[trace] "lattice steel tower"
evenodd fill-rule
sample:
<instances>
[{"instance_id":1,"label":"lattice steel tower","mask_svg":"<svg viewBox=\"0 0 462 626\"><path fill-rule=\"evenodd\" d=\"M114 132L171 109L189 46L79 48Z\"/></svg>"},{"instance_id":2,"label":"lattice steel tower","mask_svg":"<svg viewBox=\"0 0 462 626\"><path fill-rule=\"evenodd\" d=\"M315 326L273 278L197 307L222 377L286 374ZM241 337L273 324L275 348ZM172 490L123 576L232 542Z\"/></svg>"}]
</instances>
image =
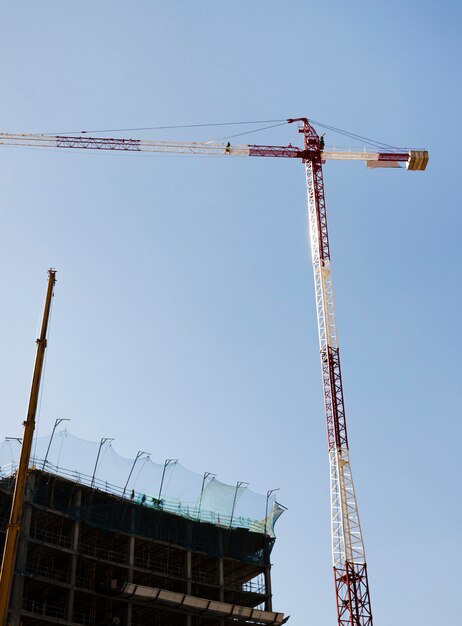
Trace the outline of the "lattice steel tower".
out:
<instances>
[{"instance_id":1,"label":"lattice steel tower","mask_svg":"<svg viewBox=\"0 0 462 626\"><path fill-rule=\"evenodd\" d=\"M329 242L322 169L322 149L319 137L307 120L300 120L303 124L301 131L304 136L305 149L308 154L305 158L309 227L314 280L325 410L327 429L330 471L331 523L332 555L337 603L338 626L372 626L372 619L365 553L359 516L350 462L338 341L336 326Z\"/></svg>"}]
</instances>

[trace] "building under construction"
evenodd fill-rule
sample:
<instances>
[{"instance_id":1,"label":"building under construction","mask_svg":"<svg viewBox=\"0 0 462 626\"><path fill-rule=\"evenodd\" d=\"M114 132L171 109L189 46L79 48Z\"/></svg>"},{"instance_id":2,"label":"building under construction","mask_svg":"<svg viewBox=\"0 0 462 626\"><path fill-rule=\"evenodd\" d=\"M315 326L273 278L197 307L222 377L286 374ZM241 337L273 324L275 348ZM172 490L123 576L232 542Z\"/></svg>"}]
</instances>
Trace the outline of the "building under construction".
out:
<instances>
[{"instance_id":1,"label":"building under construction","mask_svg":"<svg viewBox=\"0 0 462 626\"><path fill-rule=\"evenodd\" d=\"M149 504L133 492L122 497L49 471L31 469L28 477L22 527L18 546L8 622L10 626L43 626L50 624L101 626L111 624L133 626L217 626L225 624L282 624L285 616L272 610L270 553L275 539L269 533L253 531L247 528L204 521L165 510L162 499L151 498ZM3 545L14 485L14 474L0 479L1 540Z\"/></svg>"}]
</instances>

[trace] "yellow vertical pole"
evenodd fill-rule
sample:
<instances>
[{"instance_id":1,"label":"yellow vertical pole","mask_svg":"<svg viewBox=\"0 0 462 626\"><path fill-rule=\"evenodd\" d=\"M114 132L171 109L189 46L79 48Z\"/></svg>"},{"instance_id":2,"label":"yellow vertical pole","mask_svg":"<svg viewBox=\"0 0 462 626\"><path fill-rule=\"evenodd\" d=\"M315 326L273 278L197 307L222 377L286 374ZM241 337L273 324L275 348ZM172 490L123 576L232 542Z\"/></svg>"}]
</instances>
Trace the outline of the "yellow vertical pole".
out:
<instances>
[{"instance_id":1,"label":"yellow vertical pole","mask_svg":"<svg viewBox=\"0 0 462 626\"><path fill-rule=\"evenodd\" d=\"M55 269L50 269L48 273L48 285L40 336L37 340L37 351L28 409L27 417L24 423L24 433L19 464L17 472L9 523L7 529L0 575L0 626L6 626L7 620L9 601L14 573L18 540L21 528L21 523L26 484L36 417L42 371L47 340L47 332L56 273Z\"/></svg>"}]
</instances>

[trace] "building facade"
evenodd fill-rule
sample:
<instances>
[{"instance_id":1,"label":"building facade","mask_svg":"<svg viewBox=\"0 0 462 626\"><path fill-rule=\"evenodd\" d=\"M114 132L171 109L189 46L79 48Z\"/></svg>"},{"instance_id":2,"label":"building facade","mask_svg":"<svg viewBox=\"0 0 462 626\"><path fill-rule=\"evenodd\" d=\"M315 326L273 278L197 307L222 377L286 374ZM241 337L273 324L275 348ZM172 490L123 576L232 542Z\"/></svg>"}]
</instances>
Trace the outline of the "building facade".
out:
<instances>
[{"instance_id":1,"label":"building facade","mask_svg":"<svg viewBox=\"0 0 462 626\"><path fill-rule=\"evenodd\" d=\"M30 471L10 605L9 626L42 626L50 624L101 626L222 626L227 623L240 624L283 624L284 615L273 611L272 602L270 553L275 540L264 533L201 522L163 510L161 501L149 506L128 498L122 498L37 469ZM14 476L0 481L1 546L3 544L12 495Z\"/></svg>"}]
</instances>

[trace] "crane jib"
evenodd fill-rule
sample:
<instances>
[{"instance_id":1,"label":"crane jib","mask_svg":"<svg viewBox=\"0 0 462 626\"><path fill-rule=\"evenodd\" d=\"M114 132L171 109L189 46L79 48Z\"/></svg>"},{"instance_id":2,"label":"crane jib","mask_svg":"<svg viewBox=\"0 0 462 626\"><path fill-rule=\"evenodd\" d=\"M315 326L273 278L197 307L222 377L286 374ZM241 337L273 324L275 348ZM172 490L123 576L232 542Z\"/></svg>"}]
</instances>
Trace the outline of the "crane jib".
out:
<instances>
[{"instance_id":1,"label":"crane jib","mask_svg":"<svg viewBox=\"0 0 462 626\"><path fill-rule=\"evenodd\" d=\"M340 149L336 148L331 149L322 147L319 140L310 136L305 141L305 147L265 145L252 145L224 143L210 141L199 142L156 141L137 139L81 136L32 134L16 134L0 133L0 145L9 146L43 148L66 148L86 150L149 152L203 156L243 156L289 158L303 161L324 163L331 160L356 161L364 161L368 168L397 168L402 162L408 170L425 170L429 159L428 152L424 150L369 152L365 150Z\"/></svg>"},{"instance_id":2,"label":"crane jib","mask_svg":"<svg viewBox=\"0 0 462 626\"><path fill-rule=\"evenodd\" d=\"M306 155L305 151L298 147L290 146L271 146L253 145L249 145L249 156L268 157L298 158L303 159Z\"/></svg>"},{"instance_id":3,"label":"crane jib","mask_svg":"<svg viewBox=\"0 0 462 626\"><path fill-rule=\"evenodd\" d=\"M56 147L63 148L72 148L104 150L141 151L141 140L135 139L96 138L71 137L67 136L56 136Z\"/></svg>"}]
</instances>

